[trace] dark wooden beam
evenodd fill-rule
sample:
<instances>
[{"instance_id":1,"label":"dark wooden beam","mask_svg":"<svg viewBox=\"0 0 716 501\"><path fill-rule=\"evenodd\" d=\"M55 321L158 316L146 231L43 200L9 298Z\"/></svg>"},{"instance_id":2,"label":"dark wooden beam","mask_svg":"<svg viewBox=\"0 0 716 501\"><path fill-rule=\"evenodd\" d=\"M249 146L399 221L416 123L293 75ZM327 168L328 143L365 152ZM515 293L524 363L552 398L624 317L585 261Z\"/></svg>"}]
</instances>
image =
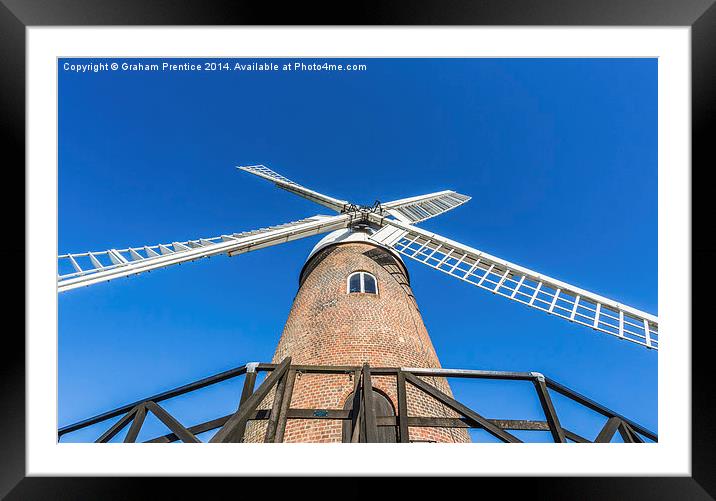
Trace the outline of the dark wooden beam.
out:
<instances>
[{"instance_id":1,"label":"dark wooden beam","mask_svg":"<svg viewBox=\"0 0 716 501\"><path fill-rule=\"evenodd\" d=\"M351 413L351 443L359 443L361 436L361 432L364 428L363 416L363 402L362 379L362 371L357 369L354 373L354 380L353 401Z\"/></svg>"},{"instance_id":2,"label":"dark wooden beam","mask_svg":"<svg viewBox=\"0 0 716 501\"><path fill-rule=\"evenodd\" d=\"M489 421L504 430L542 431L549 431L550 427L546 421L520 420L511 420L489 419Z\"/></svg>"},{"instance_id":3,"label":"dark wooden beam","mask_svg":"<svg viewBox=\"0 0 716 501\"><path fill-rule=\"evenodd\" d=\"M231 414L192 426L186 429L191 433L195 435L221 427L229 418ZM169 443L174 442L179 439L173 432L165 435L145 441L144 443Z\"/></svg>"},{"instance_id":4,"label":"dark wooden beam","mask_svg":"<svg viewBox=\"0 0 716 501\"><path fill-rule=\"evenodd\" d=\"M287 371L290 364L291 358L287 357L282 362L266 379L259 387L227 421L224 425L210 441L211 443L238 442L242 441L246 422L249 415L255 411L258 406L277 382Z\"/></svg>"},{"instance_id":5,"label":"dark wooden beam","mask_svg":"<svg viewBox=\"0 0 716 501\"><path fill-rule=\"evenodd\" d=\"M629 431L625 427L623 422L620 422L618 427L617 430L619 433L624 443L634 443L633 437L630 435Z\"/></svg>"},{"instance_id":6,"label":"dark wooden beam","mask_svg":"<svg viewBox=\"0 0 716 501\"><path fill-rule=\"evenodd\" d=\"M352 420L352 410L334 409L288 409L287 414L287 419L311 419L334 420Z\"/></svg>"},{"instance_id":7,"label":"dark wooden beam","mask_svg":"<svg viewBox=\"0 0 716 501\"><path fill-rule=\"evenodd\" d=\"M339 409L289 409L287 413L288 419L309 419L348 420L352 419L352 411ZM416 427L473 428L477 427L472 420L465 418L423 417L408 417L408 425ZM549 424L545 421L517 420L488 419L495 425L505 430L549 431ZM218 428L225 424L232 414L231 414L189 427L188 431L195 435ZM397 425L398 417L394 416L376 416L376 423L378 427L389 426L393 427ZM173 432L165 435L148 440L144 443L170 443L179 439ZM270 416L270 409L259 409L249 416L249 420L267 420ZM581 437L564 429L568 439L583 442L590 442Z\"/></svg>"},{"instance_id":8,"label":"dark wooden beam","mask_svg":"<svg viewBox=\"0 0 716 501\"><path fill-rule=\"evenodd\" d=\"M255 384L258 372L255 365L251 366L247 366L247 372L242 391L239 407L240 408L253 393L255 388ZM244 420L237 425L234 433L237 436L243 437L245 433L245 429L249 420Z\"/></svg>"},{"instance_id":9,"label":"dark wooden beam","mask_svg":"<svg viewBox=\"0 0 716 501\"><path fill-rule=\"evenodd\" d=\"M472 420L489 433L505 442L512 443L520 443L521 441L516 437L501 429L482 416L472 410L454 399L408 372L404 372L406 380L421 390L444 404L453 410Z\"/></svg>"},{"instance_id":10,"label":"dark wooden beam","mask_svg":"<svg viewBox=\"0 0 716 501\"><path fill-rule=\"evenodd\" d=\"M286 384L286 375L289 373L285 373L279 380L277 384L271 409L271 413L267 424L264 439L264 443L273 443L275 439L277 425L282 401Z\"/></svg>"},{"instance_id":11,"label":"dark wooden beam","mask_svg":"<svg viewBox=\"0 0 716 501\"><path fill-rule=\"evenodd\" d=\"M619 429L621 434L623 429L629 436L629 442L634 443L644 443L644 441L631 427L628 423L622 421L621 425ZM621 437L624 437L623 433ZM626 438L624 442L627 442Z\"/></svg>"},{"instance_id":12,"label":"dark wooden beam","mask_svg":"<svg viewBox=\"0 0 716 501\"><path fill-rule=\"evenodd\" d=\"M367 364L363 364L363 403L364 401L363 412L365 421L366 437L366 443L373 443L377 442L377 430L375 410L373 398L373 393L370 366Z\"/></svg>"},{"instance_id":13,"label":"dark wooden beam","mask_svg":"<svg viewBox=\"0 0 716 501\"><path fill-rule=\"evenodd\" d=\"M415 427L433 427L456 428L481 428L481 426L476 426L473 420L466 418L426 417L408 417L408 426ZM549 424L545 421L515 420L509 420L489 419L487 420L501 429L506 430L543 431L549 431ZM378 426L395 426L397 421L396 417L390 416L377 416L377 422Z\"/></svg>"},{"instance_id":14,"label":"dark wooden beam","mask_svg":"<svg viewBox=\"0 0 716 501\"><path fill-rule=\"evenodd\" d=\"M154 402L150 401L146 403L146 409L156 415L157 418L161 421L183 442L188 443L199 443L200 441L163 408Z\"/></svg>"},{"instance_id":15,"label":"dark wooden beam","mask_svg":"<svg viewBox=\"0 0 716 501\"><path fill-rule=\"evenodd\" d=\"M292 368L299 372L303 373L326 374L348 374L354 372L356 369L361 370L361 366L329 366L307 365L293 365ZM273 371L279 364L268 364L262 363L257 365L257 370L262 371Z\"/></svg>"},{"instance_id":16,"label":"dark wooden beam","mask_svg":"<svg viewBox=\"0 0 716 501\"><path fill-rule=\"evenodd\" d=\"M140 405L147 401L159 402L221 382L243 374L246 370L246 366L245 365L208 377L199 380L159 394L154 395L132 403L67 426L58 430L58 437L77 430L123 414Z\"/></svg>"},{"instance_id":17,"label":"dark wooden beam","mask_svg":"<svg viewBox=\"0 0 716 501\"><path fill-rule=\"evenodd\" d=\"M556 412L547 389L544 379L540 377L533 380L534 385L542 408L549 426L549 430L555 443L566 443L567 440L561 426Z\"/></svg>"},{"instance_id":18,"label":"dark wooden beam","mask_svg":"<svg viewBox=\"0 0 716 501\"><path fill-rule=\"evenodd\" d=\"M587 439L568 430L563 428L563 430L567 439L574 441L572 442L581 443L591 443L591 441L587 440Z\"/></svg>"},{"instance_id":19,"label":"dark wooden beam","mask_svg":"<svg viewBox=\"0 0 716 501\"><path fill-rule=\"evenodd\" d=\"M616 417L625 422L637 432L654 441L658 440L657 435L643 427L619 414L576 392L545 376L545 381L548 388L552 389L585 406L609 418Z\"/></svg>"},{"instance_id":20,"label":"dark wooden beam","mask_svg":"<svg viewBox=\"0 0 716 501\"><path fill-rule=\"evenodd\" d=\"M609 418L604 426L597 436L594 441L596 443L606 443L610 442L622 421L617 417Z\"/></svg>"},{"instance_id":21,"label":"dark wooden beam","mask_svg":"<svg viewBox=\"0 0 716 501\"><path fill-rule=\"evenodd\" d=\"M126 436L125 435L124 443L134 443L142 426L146 416L146 405L142 405L137 407L132 424Z\"/></svg>"},{"instance_id":22,"label":"dark wooden beam","mask_svg":"<svg viewBox=\"0 0 716 501\"><path fill-rule=\"evenodd\" d=\"M400 443L409 443L409 420L407 406L407 395L405 377L401 370L397 375L397 387L398 409L398 417L399 437Z\"/></svg>"},{"instance_id":23,"label":"dark wooden beam","mask_svg":"<svg viewBox=\"0 0 716 501\"><path fill-rule=\"evenodd\" d=\"M430 368L416 368L410 371L413 375L425 377L433 377L479 379L512 380L521 380L530 381L535 379L535 373L529 372L499 371L478 370ZM392 374L401 369L389 368L372 368L372 372L377 375Z\"/></svg>"},{"instance_id":24,"label":"dark wooden beam","mask_svg":"<svg viewBox=\"0 0 716 501\"><path fill-rule=\"evenodd\" d=\"M250 397L254 390L257 373L255 369L254 370L248 371L245 378L240 399L239 407Z\"/></svg>"},{"instance_id":25,"label":"dark wooden beam","mask_svg":"<svg viewBox=\"0 0 716 501\"><path fill-rule=\"evenodd\" d=\"M296 372L297 371L290 369L285 377L286 381L279 411L279 415L277 421L274 442L279 443L283 442L288 418L288 412L290 408L296 376Z\"/></svg>"},{"instance_id":26,"label":"dark wooden beam","mask_svg":"<svg viewBox=\"0 0 716 501\"><path fill-rule=\"evenodd\" d=\"M129 412L119 420L96 440L95 443L105 443L112 439L119 432L133 419L136 412L140 404L136 406L129 410Z\"/></svg>"}]
</instances>

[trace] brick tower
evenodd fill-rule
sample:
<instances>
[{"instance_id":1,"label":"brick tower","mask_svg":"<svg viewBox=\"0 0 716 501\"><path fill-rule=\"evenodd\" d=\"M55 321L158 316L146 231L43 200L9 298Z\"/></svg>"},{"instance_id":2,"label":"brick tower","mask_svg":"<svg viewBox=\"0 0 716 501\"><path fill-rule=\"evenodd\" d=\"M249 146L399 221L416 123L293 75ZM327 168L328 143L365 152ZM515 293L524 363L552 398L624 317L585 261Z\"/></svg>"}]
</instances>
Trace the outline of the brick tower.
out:
<instances>
[{"instance_id":1,"label":"brick tower","mask_svg":"<svg viewBox=\"0 0 716 501\"><path fill-rule=\"evenodd\" d=\"M368 240L369 228L334 231L319 242L309 256L300 274L298 291L273 358L277 364L290 355L293 364L359 366L366 362L373 367L411 367L438 368L440 365L411 289L407 268L397 253ZM295 382L291 408L348 409L352 401L353 379L346 375L302 374ZM342 442L350 439L350 427L333 420L297 420L287 421L284 442ZM451 410L409 385L407 396L409 416L458 417ZM373 383L377 414L394 415L397 407L396 377L376 376ZM469 435L462 429L410 427L410 441L469 442ZM249 422L246 434L246 441L262 441L266 423L261 421ZM445 378L425 377L426 382L451 395L449 386ZM381 428L383 441L394 441L396 430ZM273 393L261 403L260 408L271 408Z\"/></svg>"}]
</instances>

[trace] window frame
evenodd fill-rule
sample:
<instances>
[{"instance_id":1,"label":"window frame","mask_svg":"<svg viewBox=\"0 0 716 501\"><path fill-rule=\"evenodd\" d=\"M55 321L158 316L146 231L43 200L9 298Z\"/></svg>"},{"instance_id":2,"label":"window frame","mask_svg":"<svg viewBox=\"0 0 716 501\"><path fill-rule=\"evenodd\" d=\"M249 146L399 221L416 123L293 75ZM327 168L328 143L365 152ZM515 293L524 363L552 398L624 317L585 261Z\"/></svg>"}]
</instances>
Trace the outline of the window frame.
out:
<instances>
[{"instance_id":1,"label":"window frame","mask_svg":"<svg viewBox=\"0 0 716 501\"><path fill-rule=\"evenodd\" d=\"M346 281L346 288L347 294L366 294L377 295L379 294L378 281L376 277L371 273L363 270L361 270L350 273ZM350 284L351 278L356 275L360 275L360 290L352 293ZM375 292L366 292L365 287L365 275L369 275L373 279L375 286Z\"/></svg>"}]
</instances>

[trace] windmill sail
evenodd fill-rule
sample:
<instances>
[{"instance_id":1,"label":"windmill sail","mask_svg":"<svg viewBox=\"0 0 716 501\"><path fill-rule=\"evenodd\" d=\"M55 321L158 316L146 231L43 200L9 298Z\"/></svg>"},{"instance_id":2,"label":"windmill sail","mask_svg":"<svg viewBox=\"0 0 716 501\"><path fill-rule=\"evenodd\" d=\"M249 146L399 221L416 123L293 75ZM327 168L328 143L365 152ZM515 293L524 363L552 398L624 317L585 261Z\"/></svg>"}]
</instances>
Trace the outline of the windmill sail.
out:
<instances>
[{"instance_id":1,"label":"windmill sail","mask_svg":"<svg viewBox=\"0 0 716 501\"><path fill-rule=\"evenodd\" d=\"M453 209L469 201L471 197L448 190L430 194L409 198L399 200L383 204L382 208L401 221L411 224L420 222L439 215L445 212Z\"/></svg>"},{"instance_id":2,"label":"windmill sail","mask_svg":"<svg viewBox=\"0 0 716 501\"><path fill-rule=\"evenodd\" d=\"M190 261L222 254L231 256L346 227L350 221L350 215L322 216L318 215L297 221L255 230L187 241L84 253L66 254L58 256L58 293L72 289Z\"/></svg>"},{"instance_id":3,"label":"windmill sail","mask_svg":"<svg viewBox=\"0 0 716 501\"><path fill-rule=\"evenodd\" d=\"M349 201L340 200L309 189L284 177L263 165L256 165L252 166L238 166L237 168L273 182L278 187L336 211L340 213L349 205Z\"/></svg>"},{"instance_id":4,"label":"windmill sail","mask_svg":"<svg viewBox=\"0 0 716 501\"><path fill-rule=\"evenodd\" d=\"M389 220L376 215L371 215L372 221L384 226L370 238L379 243L391 247L401 254L476 286L512 300L610 335L654 349L658 349L658 318L653 315L517 265L433 233L400 221Z\"/></svg>"}]
</instances>

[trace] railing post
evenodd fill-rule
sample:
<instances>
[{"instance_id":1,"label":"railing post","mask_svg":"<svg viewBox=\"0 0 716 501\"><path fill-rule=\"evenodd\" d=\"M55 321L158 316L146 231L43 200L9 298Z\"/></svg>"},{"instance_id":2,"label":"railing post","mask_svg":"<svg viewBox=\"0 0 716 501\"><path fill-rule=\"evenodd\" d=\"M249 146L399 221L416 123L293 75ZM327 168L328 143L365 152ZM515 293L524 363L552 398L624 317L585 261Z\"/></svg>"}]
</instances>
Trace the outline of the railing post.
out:
<instances>
[{"instance_id":1,"label":"railing post","mask_svg":"<svg viewBox=\"0 0 716 501\"><path fill-rule=\"evenodd\" d=\"M281 405L276 425L275 437L273 441L277 443L283 442L288 416L288 412L290 408L291 400L296 377L296 371L291 369L290 369L285 377L286 381L281 401Z\"/></svg>"},{"instance_id":2,"label":"railing post","mask_svg":"<svg viewBox=\"0 0 716 501\"><path fill-rule=\"evenodd\" d=\"M267 424L264 440L265 443L269 443L274 442L275 437L276 427L278 420L286 382L286 378L284 374L278 381L271 410Z\"/></svg>"},{"instance_id":3,"label":"railing post","mask_svg":"<svg viewBox=\"0 0 716 501\"><path fill-rule=\"evenodd\" d=\"M398 369L397 374L397 386L398 408L399 437L401 443L409 443L408 411L407 410L407 395L405 377L401 369Z\"/></svg>"},{"instance_id":4,"label":"railing post","mask_svg":"<svg viewBox=\"0 0 716 501\"><path fill-rule=\"evenodd\" d=\"M363 365L363 403L364 401L363 411L365 418L366 440L367 443L373 443L377 442L377 425L373 397L372 381L371 380L370 367L367 363Z\"/></svg>"},{"instance_id":5,"label":"railing post","mask_svg":"<svg viewBox=\"0 0 716 501\"><path fill-rule=\"evenodd\" d=\"M287 357L273 371L260 386L245 402L227 421L224 425L210 440L211 443L240 442L243 440L243 435L245 427L250 415L256 410L258 406L276 384L284 375L290 366L291 358Z\"/></svg>"},{"instance_id":6,"label":"railing post","mask_svg":"<svg viewBox=\"0 0 716 501\"><path fill-rule=\"evenodd\" d=\"M359 369L354 372L354 383L353 402L351 414L352 414L352 420L351 425L352 429L351 436L351 443L358 443L362 435L362 431L364 427L362 416L363 412L363 403L362 378L362 371Z\"/></svg>"},{"instance_id":7,"label":"railing post","mask_svg":"<svg viewBox=\"0 0 716 501\"><path fill-rule=\"evenodd\" d=\"M238 410L254 392L255 384L258 373L257 369L258 363L257 362L246 364L247 370L241 395ZM238 424L235 431L236 436L240 437L239 442L243 441L244 435L248 420L244 420Z\"/></svg>"},{"instance_id":8,"label":"railing post","mask_svg":"<svg viewBox=\"0 0 716 501\"><path fill-rule=\"evenodd\" d=\"M551 432L554 442L559 443L566 443L567 441L556 412L546 387L544 376L538 373L535 373L535 378L533 381L542 408Z\"/></svg>"},{"instance_id":9,"label":"railing post","mask_svg":"<svg viewBox=\"0 0 716 501\"><path fill-rule=\"evenodd\" d=\"M254 390L257 373L256 367L259 363L250 363L246 365L247 369L241 396L240 401L239 407L250 397Z\"/></svg>"}]
</instances>

